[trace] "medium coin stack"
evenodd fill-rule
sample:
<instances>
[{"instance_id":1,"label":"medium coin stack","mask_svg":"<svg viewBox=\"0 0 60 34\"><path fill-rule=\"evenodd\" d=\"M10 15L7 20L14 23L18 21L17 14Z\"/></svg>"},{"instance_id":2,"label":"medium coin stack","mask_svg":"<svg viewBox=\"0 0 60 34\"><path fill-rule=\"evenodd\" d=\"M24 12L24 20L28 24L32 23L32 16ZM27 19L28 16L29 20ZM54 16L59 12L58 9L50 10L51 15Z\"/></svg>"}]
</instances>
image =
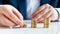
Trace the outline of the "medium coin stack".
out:
<instances>
[{"instance_id":1,"label":"medium coin stack","mask_svg":"<svg viewBox=\"0 0 60 34\"><path fill-rule=\"evenodd\" d=\"M49 26L49 18L44 18L44 28L48 28Z\"/></svg>"}]
</instances>

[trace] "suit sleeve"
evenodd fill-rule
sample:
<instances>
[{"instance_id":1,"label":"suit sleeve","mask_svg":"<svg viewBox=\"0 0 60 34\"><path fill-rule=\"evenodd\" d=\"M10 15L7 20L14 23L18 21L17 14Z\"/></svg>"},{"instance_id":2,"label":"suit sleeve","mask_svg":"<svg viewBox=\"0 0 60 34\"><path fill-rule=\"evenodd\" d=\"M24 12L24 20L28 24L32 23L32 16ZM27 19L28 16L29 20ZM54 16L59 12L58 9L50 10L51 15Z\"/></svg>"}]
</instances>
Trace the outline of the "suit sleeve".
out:
<instances>
[{"instance_id":1,"label":"suit sleeve","mask_svg":"<svg viewBox=\"0 0 60 34\"><path fill-rule=\"evenodd\" d=\"M4 4L3 3L3 0L0 0L0 5Z\"/></svg>"},{"instance_id":2,"label":"suit sleeve","mask_svg":"<svg viewBox=\"0 0 60 34\"><path fill-rule=\"evenodd\" d=\"M60 22L60 8L54 8L57 10L59 17L58 16Z\"/></svg>"},{"instance_id":3,"label":"suit sleeve","mask_svg":"<svg viewBox=\"0 0 60 34\"><path fill-rule=\"evenodd\" d=\"M50 2L50 6L51 4L55 9L57 7L58 1L59 0L51 0Z\"/></svg>"}]
</instances>

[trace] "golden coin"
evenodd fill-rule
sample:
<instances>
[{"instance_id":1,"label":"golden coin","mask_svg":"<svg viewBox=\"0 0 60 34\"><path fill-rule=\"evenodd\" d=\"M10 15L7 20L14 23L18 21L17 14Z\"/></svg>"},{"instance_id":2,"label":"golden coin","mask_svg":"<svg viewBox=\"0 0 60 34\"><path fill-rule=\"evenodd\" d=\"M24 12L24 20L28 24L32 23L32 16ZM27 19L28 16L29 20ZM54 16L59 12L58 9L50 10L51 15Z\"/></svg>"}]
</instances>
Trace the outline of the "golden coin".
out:
<instances>
[{"instance_id":1,"label":"golden coin","mask_svg":"<svg viewBox=\"0 0 60 34\"><path fill-rule=\"evenodd\" d=\"M37 24L36 20L33 19L31 22L31 28L36 28L36 24Z\"/></svg>"},{"instance_id":2,"label":"golden coin","mask_svg":"<svg viewBox=\"0 0 60 34\"><path fill-rule=\"evenodd\" d=\"M49 26L49 18L44 18L44 28L48 28Z\"/></svg>"}]
</instances>

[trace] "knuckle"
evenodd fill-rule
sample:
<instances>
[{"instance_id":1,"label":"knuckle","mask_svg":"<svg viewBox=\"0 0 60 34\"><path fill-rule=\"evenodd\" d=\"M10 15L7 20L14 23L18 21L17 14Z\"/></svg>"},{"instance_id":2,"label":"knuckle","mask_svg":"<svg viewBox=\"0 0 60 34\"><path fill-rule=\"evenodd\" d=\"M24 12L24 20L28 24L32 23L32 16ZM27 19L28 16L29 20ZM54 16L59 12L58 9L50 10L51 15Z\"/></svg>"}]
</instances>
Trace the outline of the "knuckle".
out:
<instances>
[{"instance_id":1,"label":"knuckle","mask_svg":"<svg viewBox=\"0 0 60 34\"><path fill-rule=\"evenodd\" d=\"M50 5L48 4L45 5L48 7L50 7Z\"/></svg>"},{"instance_id":2,"label":"knuckle","mask_svg":"<svg viewBox=\"0 0 60 34\"><path fill-rule=\"evenodd\" d=\"M6 6L12 6L10 5L3 5Z\"/></svg>"},{"instance_id":3,"label":"knuckle","mask_svg":"<svg viewBox=\"0 0 60 34\"><path fill-rule=\"evenodd\" d=\"M50 4L45 4L48 6Z\"/></svg>"},{"instance_id":4,"label":"knuckle","mask_svg":"<svg viewBox=\"0 0 60 34\"><path fill-rule=\"evenodd\" d=\"M4 8L11 7L11 5L3 5Z\"/></svg>"},{"instance_id":5,"label":"knuckle","mask_svg":"<svg viewBox=\"0 0 60 34\"><path fill-rule=\"evenodd\" d=\"M0 5L0 8L4 8L12 6L13 5L7 5L9 4L5 5Z\"/></svg>"}]
</instances>

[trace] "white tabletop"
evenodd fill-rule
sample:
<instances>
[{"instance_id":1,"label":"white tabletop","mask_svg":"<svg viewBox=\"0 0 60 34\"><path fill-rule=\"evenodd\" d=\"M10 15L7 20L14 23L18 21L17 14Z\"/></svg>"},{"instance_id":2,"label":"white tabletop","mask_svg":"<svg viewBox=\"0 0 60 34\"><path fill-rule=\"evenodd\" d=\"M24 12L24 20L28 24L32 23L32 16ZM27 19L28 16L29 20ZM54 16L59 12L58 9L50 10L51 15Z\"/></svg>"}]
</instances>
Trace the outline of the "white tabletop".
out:
<instances>
[{"instance_id":1,"label":"white tabletop","mask_svg":"<svg viewBox=\"0 0 60 34\"><path fill-rule=\"evenodd\" d=\"M41 23L37 24L37 28L30 28L31 24L29 23L32 21L29 20L25 20L26 24L27 24L27 28L4 28L0 27L0 34L60 34L60 23L58 22L51 22L49 26L49 28L43 28L43 23Z\"/></svg>"}]
</instances>

